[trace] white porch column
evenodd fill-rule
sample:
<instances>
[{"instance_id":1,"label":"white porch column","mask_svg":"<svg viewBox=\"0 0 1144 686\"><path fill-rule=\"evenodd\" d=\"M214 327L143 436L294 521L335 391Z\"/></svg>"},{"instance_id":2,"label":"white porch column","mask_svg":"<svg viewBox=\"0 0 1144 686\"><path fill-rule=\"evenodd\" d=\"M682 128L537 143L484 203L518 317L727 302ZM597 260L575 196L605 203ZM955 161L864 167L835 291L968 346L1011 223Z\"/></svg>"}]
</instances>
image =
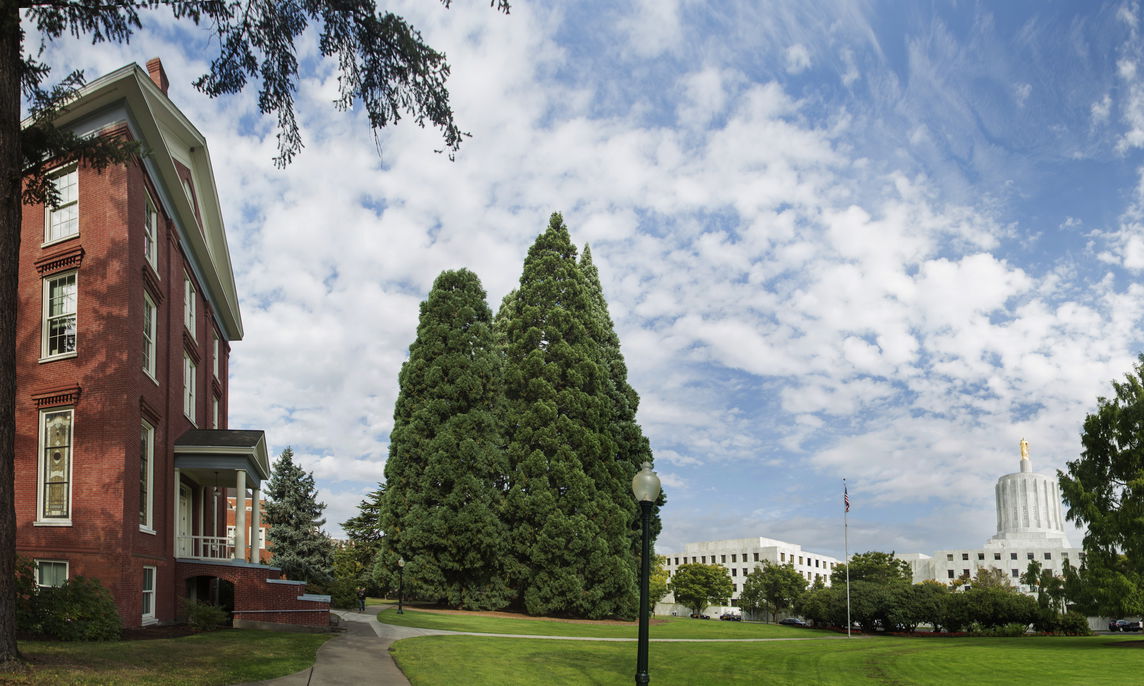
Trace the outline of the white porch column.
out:
<instances>
[{"instance_id":1,"label":"white porch column","mask_svg":"<svg viewBox=\"0 0 1144 686\"><path fill-rule=\"evenodd\" d=\"M255 563L260 562L260 509L259 505L260 491L257 487L252 490L251 506L252 510L250 536L251 543L250 547L251 551L250 562Z\"/></svg>"},{"instance_id":2,"label":"white porch column","mask_svg":"<svg viewBox=\"0 0 1144 686\"><path fill-rule=\"evenodd\" d=\"M234 560L245 560L246 544L246 514L245 510L246 494L246 474L244 469L237 469L235 515L234 544Z\"/></svg>"},{"instance_id":3,"label":"white porch column","mask_svg":"<svg viewBox=\"0 0 1144 686\"><path fill-rule=\"evenodd\" d=\"M179 538L181 532L179 528L179 524L181 472L180 468L174 468L174 476L172 504L172 528L174 540L173 550L176 557L182 557L184 553L182 549L183 544Z\"/></svg>"}]
</instances>

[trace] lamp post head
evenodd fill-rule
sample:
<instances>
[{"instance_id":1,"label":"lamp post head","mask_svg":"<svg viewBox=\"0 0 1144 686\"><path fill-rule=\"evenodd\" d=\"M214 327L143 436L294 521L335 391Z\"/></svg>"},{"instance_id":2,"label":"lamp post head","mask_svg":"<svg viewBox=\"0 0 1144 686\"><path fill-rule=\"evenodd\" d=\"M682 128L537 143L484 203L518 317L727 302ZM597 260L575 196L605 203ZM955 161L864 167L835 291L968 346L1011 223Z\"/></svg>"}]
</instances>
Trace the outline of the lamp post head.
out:
<instances>
[{"instance_id":1,"label":"lamp post head","mask_svg":"<svg viewBox=\"0 0 1144 686\"><path fill-rule=\"evenodd\" d=\"M400 569L404 567L406 563L404 559L400 557L397 563Z\"/></svg>"},{"instance_id":2,"label":"lamp post head","mask_svg":"<svg viewBox=\"0 0 1144 686\"><path fill-rule=\"evenodd\" d=\"M655 472L651 468L651 463L646 461L642 464L642 469L632 478L632 489L636 499L641 502L654 502L659 496L661 489L660 480Z\"/></svg>"}]
</instances>

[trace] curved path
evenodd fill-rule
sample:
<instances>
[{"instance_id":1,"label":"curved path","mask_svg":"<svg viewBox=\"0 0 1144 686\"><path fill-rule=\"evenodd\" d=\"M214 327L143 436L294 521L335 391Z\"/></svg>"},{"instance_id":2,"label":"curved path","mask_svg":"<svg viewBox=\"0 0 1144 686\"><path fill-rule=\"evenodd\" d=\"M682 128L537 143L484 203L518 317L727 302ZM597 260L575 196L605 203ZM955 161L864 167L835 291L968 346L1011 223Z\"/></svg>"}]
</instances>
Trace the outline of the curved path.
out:
<instances>
[{"instance_id":1,"label":"curved path","mask_svg":"<svg viewBox=\"0 0 1144 686\"><path fill-rule=\"evenodd\" d=\"M357 684L376 684L380 686L407 686L409 682L397 667L389 653L390 644L400 639L432 635L463 635L502 638L620 642L635 642L637 638L608 638L466 632L416 628L386 624L376 621L378 611L391 606L370 606L364 613L335 610L346 630L325 643L318 651L314 666L290 675L266 681L250 682L236 686L341 686ZM716 639L654 638L650 642L733 642L740 643L847 639L845 635L829 636L770 638L726 638Z\"/></svg>"}]
</instances>

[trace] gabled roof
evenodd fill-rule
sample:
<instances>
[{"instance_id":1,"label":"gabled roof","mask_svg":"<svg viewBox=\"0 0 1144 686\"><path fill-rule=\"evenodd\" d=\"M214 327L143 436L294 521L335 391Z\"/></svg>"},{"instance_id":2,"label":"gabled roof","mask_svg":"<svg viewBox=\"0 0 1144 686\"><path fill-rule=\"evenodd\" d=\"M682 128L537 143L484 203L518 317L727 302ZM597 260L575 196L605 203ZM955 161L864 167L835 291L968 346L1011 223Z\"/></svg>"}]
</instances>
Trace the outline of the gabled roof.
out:
<instances>
[{"instance_id":1,"label":"gabled roof","mask_svg":"<svg viewBox=\"0 0 1144 686\"><path fill-rule=\"evenodd\" d=\"M78 96L55 122L58 127L71 129L80 135L91 135L126 118L131 134L144 145L144 164L158 188L164 206L173 218L205 291L204 295L212 305L226 340L240 340L243 334L238 298L215 181L205 138L160 89L141 66L130 64L97 79L80 89ZM192 201L185 192L175 164L174 150L189 161L202 223L201 232Z\"/></svg>"},{"instance_id":2,"label":"gabled roof","mask_svg":"<svg viewBox=\"0 0 1144 686\"><path fill-rule=\"evenodd\" d=\"M175 440L174 451L177 468L197 471L222 470L235 471L241 469L247 471L255 484L269 478L271 472L264 431L258 430L226 430L190 429Z\"/></svg>"}]
</instances>

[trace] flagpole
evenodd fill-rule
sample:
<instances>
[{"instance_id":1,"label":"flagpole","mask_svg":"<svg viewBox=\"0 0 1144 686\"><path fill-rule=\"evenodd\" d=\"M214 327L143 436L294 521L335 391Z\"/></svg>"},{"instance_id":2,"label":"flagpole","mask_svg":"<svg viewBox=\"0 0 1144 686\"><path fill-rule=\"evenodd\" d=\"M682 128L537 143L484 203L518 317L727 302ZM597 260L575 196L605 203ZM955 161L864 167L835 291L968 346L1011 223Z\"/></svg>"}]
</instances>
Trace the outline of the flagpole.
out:
<instances>
[{"instance_id":1,"label":"flagpole","mask_svg":"<svg viewBox=\"0 0 1144 686\"><path fill-rule=\"evenodd\" d=\"M844 555L846 578L847 625L847 637L851 638L851 627L850 584L848 545L848 523L849 501L845 477L844 480Z\"/></svg>"}]
</instances>

